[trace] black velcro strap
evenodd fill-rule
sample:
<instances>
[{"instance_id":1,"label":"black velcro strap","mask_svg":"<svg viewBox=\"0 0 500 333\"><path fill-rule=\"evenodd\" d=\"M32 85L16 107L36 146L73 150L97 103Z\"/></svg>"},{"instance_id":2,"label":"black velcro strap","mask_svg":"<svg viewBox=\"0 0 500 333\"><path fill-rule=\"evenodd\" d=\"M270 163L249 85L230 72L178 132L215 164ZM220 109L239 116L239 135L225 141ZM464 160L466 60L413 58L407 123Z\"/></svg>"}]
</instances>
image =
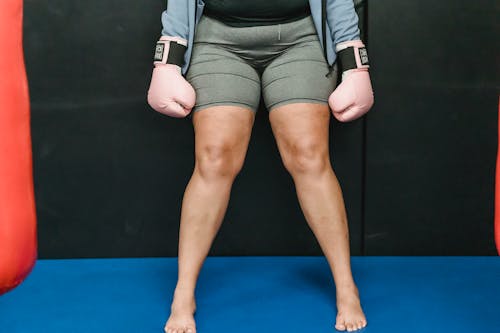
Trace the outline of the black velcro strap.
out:
<instances>
[{"instance_id":1,"label":"black velcro strap","mask_svg":"<svg viewBox=\"0 0 500 333\"><path fill-rule=\"evenodd\" d=\"M352 69L358 68L356 61L354 47L349 47L338 52L340 71L343 72ZM369 65L369 62L366 48L358 48L361 62L361 65Z\"/></svg>"},{"instance_id":2,"label":"black velcro strap","mask_svg":"<svg viewBox=\"0 0 500 333\"><path fill-rule=\"evenodd\" d=\"M170 41L169 51L166 62L168 64L172 64L177 65L181 67L184 65L184 57L187 47L174 41ZM159 41L156 46L154 58L154 61L162 61L164 56L165 46L165 42Z\"/></svg>"},{"instance_id":3,"label":"black velcro strap","mask_svg":"<svg viewBox=\"0 0 500 333\"><path fill-rule=\"evenodd\" d=\"M170 45L168 57L166 63L168 64L172 64L177 65L181 67L184 65L184 55L187 49L187 47L183 45L176 42L171 42Z\"/></svg>"}]
</instances>

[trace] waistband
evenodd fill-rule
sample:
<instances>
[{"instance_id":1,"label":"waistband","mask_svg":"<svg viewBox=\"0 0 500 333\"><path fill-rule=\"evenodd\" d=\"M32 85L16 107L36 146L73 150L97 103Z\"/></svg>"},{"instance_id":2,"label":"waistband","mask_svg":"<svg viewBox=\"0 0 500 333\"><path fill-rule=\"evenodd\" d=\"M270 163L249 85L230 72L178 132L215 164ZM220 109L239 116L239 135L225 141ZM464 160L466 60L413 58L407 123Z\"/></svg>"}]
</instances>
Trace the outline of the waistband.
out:
<instances>
[{"instance_id":1,"label":"waistband","mask_svg":"<svg viewBox=\"0 0 500 333\"><path fill-rule=\"evenodd\" d=\"M209 16L203 15L201 16L194 38L195 42L205 42L228 46L234 46L243 48L281 46L292 45L304 41L314 40L318 38L312 15L309 15L295 21L279 24L259 26L241 27L234 27L226 25L225 23Z\"/></svg>"},{"instance_id":2,"label":"waistband","mask_svg":"<svg viewBox=\"0 0 500 333\"><path fill-rule=\"evenodd\" d=\"M263 19L257 18L249 19L251 18L238 18L230 16L224 16L214 12L207 8L204 9L203 14L207 16L218 20L229 26L236 27L240 27L261 26L283 24L296 21L308 16L311 15L310 7L307 6L306 10L297 15L295 15L283 18L273 18L271 17Z\"/></svg>"}]
</instances>

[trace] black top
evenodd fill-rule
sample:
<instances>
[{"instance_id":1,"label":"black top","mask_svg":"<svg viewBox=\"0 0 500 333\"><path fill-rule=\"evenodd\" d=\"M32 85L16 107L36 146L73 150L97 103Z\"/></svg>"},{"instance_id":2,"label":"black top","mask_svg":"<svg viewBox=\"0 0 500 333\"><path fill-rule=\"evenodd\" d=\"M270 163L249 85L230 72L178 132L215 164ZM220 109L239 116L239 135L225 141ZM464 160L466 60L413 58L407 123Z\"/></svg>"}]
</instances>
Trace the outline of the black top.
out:
<instances>
[{"instance_id":1,"label":"black top","mask_svg":"<svg viewBox=\"0 0 500 333\"><path fill-rule=\"evenodd\" d=\"M228 25L237 27L261 25L266 25L290 22L304 17L310 15L309 0L205 0L205 7L203 13L208 16L218 19Z\"/></svg>"}]
</instances>

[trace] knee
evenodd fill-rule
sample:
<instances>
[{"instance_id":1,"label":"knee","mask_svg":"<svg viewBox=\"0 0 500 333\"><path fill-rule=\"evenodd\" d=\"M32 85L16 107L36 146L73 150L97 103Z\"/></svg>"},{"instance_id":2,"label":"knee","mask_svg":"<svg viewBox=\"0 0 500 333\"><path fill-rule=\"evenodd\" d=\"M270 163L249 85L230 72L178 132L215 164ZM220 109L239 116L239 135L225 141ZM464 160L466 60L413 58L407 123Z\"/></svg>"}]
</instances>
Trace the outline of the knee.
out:
<instances>
[{"instance_id":1,"label":"knee","mask_svg":"<svg viewBox=\"0 0 500 333\"><path fill-rule=\"evenodd\" d=\"M323 172L330 167L330 163L328 149L325 144L320 144L316 142L304 140L291 145L283 155L283 162L287 170L292 174L318 174Z\"/></svg>"},{"instance_id":2,"label":"knee","mask_svg":"<svg viewBox=\"0 0 500 333\"><path fill-rule=\"evenodd\" d=\"M215 144L204 144L196 151L196 168L202 177L207 179L222 178L234 178L240 171L243 165L243 157L240 157L233 149L232 145L224 143L219 143Z\"/></svg>"}]
</instances>

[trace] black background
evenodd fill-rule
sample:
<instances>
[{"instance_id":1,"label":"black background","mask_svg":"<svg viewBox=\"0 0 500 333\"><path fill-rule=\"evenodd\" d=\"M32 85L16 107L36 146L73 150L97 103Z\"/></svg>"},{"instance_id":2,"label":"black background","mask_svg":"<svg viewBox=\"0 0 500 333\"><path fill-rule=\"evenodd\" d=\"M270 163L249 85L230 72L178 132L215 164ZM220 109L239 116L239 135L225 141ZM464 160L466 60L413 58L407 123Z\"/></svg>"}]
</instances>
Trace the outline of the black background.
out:
<instances>
[{"instance_id":1,"label":"black background","mask_svg":"<svg viewBox=\"0 0 500 333\"><path fill-rule=\"evenodd\" d=\"M359 10L361 26L368 45L376 104L365 117L350 123L340 123L332 117L330 135L332 164L341 184L348 214L352 255L495 255L493 235L494 164L496 156L498 85L498 5L493 1L405 1L387 0L370 2ZM168 118L155 112L146 104L146 94L151 76L153 48L161 30L160 14L165 7L164 1L26 0L25 5L25 51L31 98L35 186L38 218L40 258L172 256L177 254L178 227L182 195L194 165L193 129L189 119ZM269 124L267 111L260 105L245 164L234 184L225 220L209 255L320 255L321 251L300 210L292 180L282 165Z\"/></svg>"}]
</instances>

